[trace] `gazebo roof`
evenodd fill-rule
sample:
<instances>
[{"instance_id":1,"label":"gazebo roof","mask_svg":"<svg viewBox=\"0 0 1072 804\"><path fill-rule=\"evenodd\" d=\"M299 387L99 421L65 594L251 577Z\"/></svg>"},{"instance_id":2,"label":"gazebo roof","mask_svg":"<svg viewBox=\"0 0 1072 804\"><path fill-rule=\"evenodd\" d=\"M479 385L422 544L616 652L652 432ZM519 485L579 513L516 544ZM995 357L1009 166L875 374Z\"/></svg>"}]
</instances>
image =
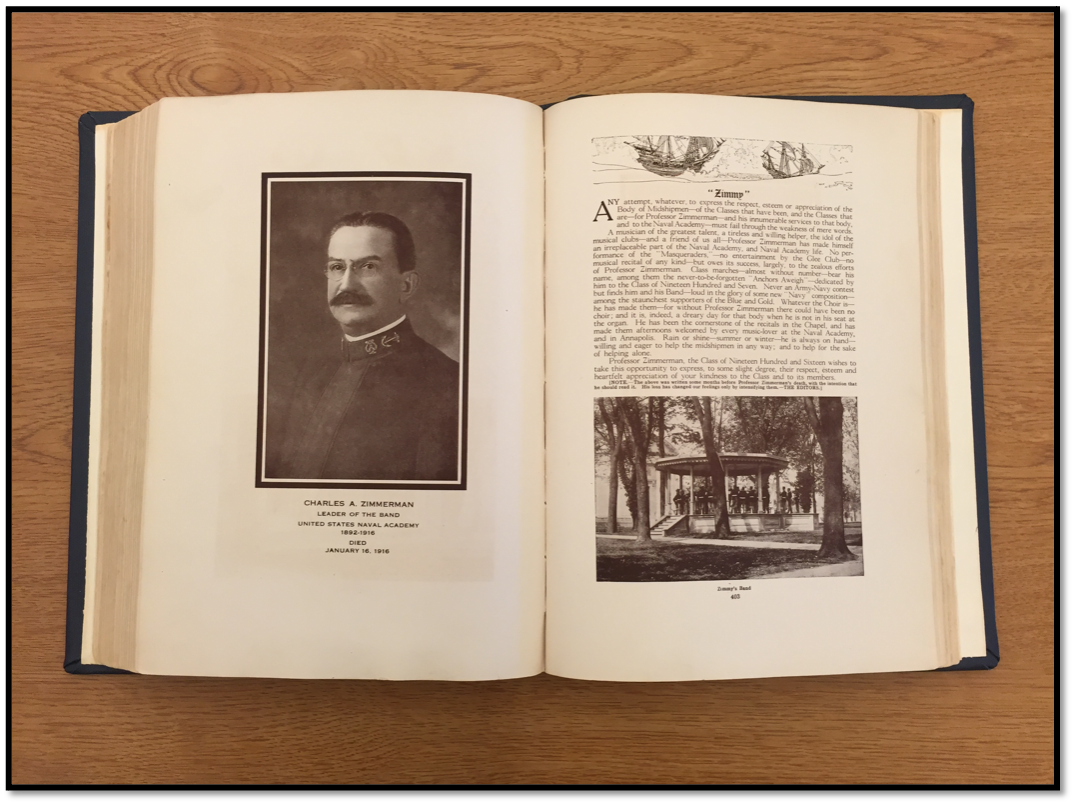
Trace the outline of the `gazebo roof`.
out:
<instances>
[{"instance_id":1,"label":"gazebo roof","mask_svg":"<svg viewBox=\"0 0 1072 804\"><path fill-rule=\"evenodd\" d=\"M720 458L727 475L734 476L753 473L758 469L778 471L788 468L789 463L786 459L772 454L758 453L720 453ZM672 474L694 474L704 476L709 475L706 455L666 457L652 462L659 471L668 471Z\"/></svg>"}]
</instances>

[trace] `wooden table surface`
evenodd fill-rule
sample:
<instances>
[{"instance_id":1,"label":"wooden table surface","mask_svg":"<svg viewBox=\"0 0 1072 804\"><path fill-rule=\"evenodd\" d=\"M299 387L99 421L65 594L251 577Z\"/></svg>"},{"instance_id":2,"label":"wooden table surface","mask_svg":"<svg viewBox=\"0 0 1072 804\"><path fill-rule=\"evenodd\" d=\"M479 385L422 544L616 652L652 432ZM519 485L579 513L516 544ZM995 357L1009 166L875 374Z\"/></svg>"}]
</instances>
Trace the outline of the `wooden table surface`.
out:
<instances>
[{"instance_id":1,"label":"wooden table surface","mask_svg":"<svg viewBox=\"0 0 1072 804\"><path fill-rule=\"evenodd\" d=\"M1054 783L1054 85L1055 20L1051 14L662 14L484 13L284 14L18 12L11 17L11 438L10 779L13 784L219 783L588 783ZM926 673L640 685L582 682L549 677L489 683L363 682L68 676L63 671L75 278L78 115L89 110L138 110L161 97L357 88L416 88L496 93L544 103L583 93L670 92L753 95L967 93L975 102L982 323L996 603L1002 662L992 672Z\"/></svg>"}]
</instances>

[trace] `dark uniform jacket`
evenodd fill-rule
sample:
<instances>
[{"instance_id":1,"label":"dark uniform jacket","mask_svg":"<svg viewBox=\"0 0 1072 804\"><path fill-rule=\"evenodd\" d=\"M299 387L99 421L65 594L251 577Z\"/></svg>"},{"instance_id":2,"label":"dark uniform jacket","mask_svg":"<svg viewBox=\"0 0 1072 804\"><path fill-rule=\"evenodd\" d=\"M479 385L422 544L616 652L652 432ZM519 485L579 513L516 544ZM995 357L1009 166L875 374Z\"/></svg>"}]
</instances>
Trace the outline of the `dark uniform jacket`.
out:
<instances>
[{"instance_id":1,"label":"dark uniform jacket","mask_svg":"<svg viewBox=\"0 0 1072 804\"><path fill-rule=\"evenodd\" d=\"M406 319L387 331L353 343L343 339L339 351L311 364L300 375L287 413L278 476L293 479L411 480L448 481L459 479L459 364L417 336Z\"/></svg>"}]
</instances>

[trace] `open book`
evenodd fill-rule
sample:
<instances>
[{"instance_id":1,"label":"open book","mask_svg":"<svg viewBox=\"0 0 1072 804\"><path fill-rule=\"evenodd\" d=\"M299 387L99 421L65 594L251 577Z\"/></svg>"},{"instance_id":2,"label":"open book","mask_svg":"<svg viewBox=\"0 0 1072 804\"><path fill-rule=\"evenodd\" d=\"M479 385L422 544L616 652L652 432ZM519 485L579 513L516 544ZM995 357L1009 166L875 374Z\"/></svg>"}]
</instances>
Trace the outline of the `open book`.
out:
<instances>
[{"instance_id":1,"label":"open book","mask_svg":"<svg viewBox=\"0 0 1072 804\"><path fill-rule=\"evenodd\" d=\"M593 679L651 681L910 670L995 665L975 284L970 101L910 99L892 105L680 95L591 96L543 108L511 98L461 93L364 91L163 100L134 115L84 116L67 669L190 675L464 680L550 674Z\"/></svg>"}]
</instances>

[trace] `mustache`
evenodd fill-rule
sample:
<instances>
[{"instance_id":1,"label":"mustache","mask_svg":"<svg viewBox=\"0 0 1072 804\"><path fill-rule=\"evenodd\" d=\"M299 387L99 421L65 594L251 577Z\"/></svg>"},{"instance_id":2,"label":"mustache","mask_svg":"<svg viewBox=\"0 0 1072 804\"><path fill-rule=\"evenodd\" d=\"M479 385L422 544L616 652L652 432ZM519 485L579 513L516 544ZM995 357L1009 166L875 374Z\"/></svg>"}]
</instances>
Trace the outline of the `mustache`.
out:
<instances>
[{"instance_id":1,"label":"mustache","mask_svg":"<svg viewBox=\"0 0 1072 804\"><path fill-rule=\"evenodd\" d=\"M361 306L371 306L374 302L371 296L360 292L349 290L342 290L329 301L329 306L336 306L349 304Z\"/></svg>"}]
</instances>

